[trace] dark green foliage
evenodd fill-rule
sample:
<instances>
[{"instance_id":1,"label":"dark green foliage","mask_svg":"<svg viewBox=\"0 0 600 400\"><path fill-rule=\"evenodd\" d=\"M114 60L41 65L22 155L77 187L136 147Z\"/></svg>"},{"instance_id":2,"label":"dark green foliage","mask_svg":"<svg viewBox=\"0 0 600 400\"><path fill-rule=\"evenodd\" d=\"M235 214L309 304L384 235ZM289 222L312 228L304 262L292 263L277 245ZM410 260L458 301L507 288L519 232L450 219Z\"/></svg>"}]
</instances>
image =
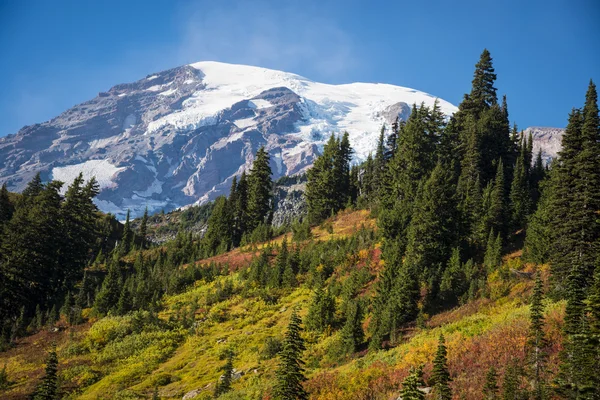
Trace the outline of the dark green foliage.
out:
<instances>
[{"instance_id":1,"label":"dark green foliage","mask_svg":"<svg viewBox=\"0 0 600 400\"><path fill-rule=\"evenodd\" d=\"M125 222L122 236L120 245L121 255L127 255L132 248L133 240L133 233L131 229L130 222L130 211L128 208L126 216L126 222Z\"/></svg>"},{"instance_id":2,"label":"dark green foliage","mask_svg":"<svg viewBox=\"0 0 600 400\"><path fill-rule=\"evenodd\" d=\"M474 77L472 83L472 90L468 97L469 101L473 102L473 106L476 110L480 110L486 107L490 107L497 103L496 89L494 85L496 79L496 75L492 63L492 58L488 50L484 49L476 66Z\"/></svg>"},{"instance_id":3,"label":"dark green foliage","mask_svg":"<svg viewBox=\"0 0 600 400\"><path fill-rule=\"evenodd\" d=\"M308 313L305 324L308 329L320 332L324 332L327 329L331 329L334 323L335 307L335 300L328 291L325 291L321 285L315 291Z\"/></svg>"},{"instance_id":4,"label":"dark green foliage","mask_svg":"<svg viewBox=\"0 0 600 400\"><path fill-rule=\"evenodd\" d=\"M74 316L73 312L74 304L72 296L70 291L68 291L66 295L62 306L60 310L60 315L64 317L68 324L73 324L74 320Z\"/></svg>"},{"instance_id":5,"label":"dark green foliage","mask_svg":"<svg viewBox=\"0 0 600 400\"><path fill-rule=\"evenodd\" d=\"M308 220L304 220L302 221L298 221L294 222L292 226L293 240L297 242L302 241L309 240L312 236L311 229Z\"/></svg>"},{"instance_id":6,"label":"dark green foliage","mask_svg":"<svg viewBox=\"0 0 600 400\"><path fill-rule=\"evenodd\" d=\"M456 206L454 202L452 179L450 172L439 161L424 186L420 188L407 236L408 240L404 263L404 268L418 272L420 280L428 285L428 302L434 302L437 295L444 268L456 244Z\"/></svg>"},{"instance_id":7,"label":"dark green foliage","mask_svg":"<svg viewBox=\"0 0 600 400\"><path fill-rule=\"evenodd\" d=\"M543 299L543 289L541 277L538 272L536 279L530 307L530 325L527 345L530 376L533 384L532 399L541 400L546 397L545 392L546 392L545 385L546 380L545 375L545 365L547 357L547 343L543 329L544 327L544 320L543 313L544 307L542 303Z\"/></svg>"},{"instance_id":8,"label":"dark green foliage","mask_svg":"<svg viewBox=\"0 0 600 400\"><path fill-rule=\"evenodd\" d=\"M364 341L364 332L362 327L363 311L363 307L360 300L356 300L349 303L346 307L345 322L341 332L343 343L344 341L345 350L349 353L355 352Z\"/></svg>"},{"instance_id":9,"label":"dark green foliage","mask_svg":"<svg viewBox=\"0 0 600 400\"><path fill-rule=\"evenodd\" d=\"M409 374L402 383L401 396L402 400L424 400L425 396L424 392L419 389L425 385L422 378L422 367L417 368L411 368Z\"/></svg>"},{"instance_id":10,"label":"dark green foliage","mask_svg":"<svg viewBox=\"0 0 600 400\"><path fill-rule=\"evenodd\" d=\"M14 206L10 200L7 188L5 183L0 189L0 232L4 225L10 221L14 212Z\"/></svg>"},{"instance_id":11,"label":"dark green foliage","mask_svg":"<svg viewBox=\"0 0 600 400\"><path fill-rule=\"evenodd\" d=\"M526 219L529 215L531 202L528 178L528 161L526 140L524 138L521 148L521 154L517 159L512 181L510 193L511 221L511 225L514 230L520 229L526 225Z\"/></svg>"},{"instance_id":12,"label":"dark green foliage","mask_svg":"<svg viewBox=\"0 0 600 400\"><path fill-rule=\"evenodd\" d=\"M502 262L502 239L499 232L496 236L492 228L489 235L484 258L484 265L490 272L494 270L500 266Z\"/></svg>"},{"instance_id":13,"label":"dark green foliage","mask_svg":"<svg viewBox=\"0 0 600 400\"><path fill-rule=\"evenodd\" d=\"M552 226L554 216L553 205L555 201L555 192L552 185L556 182L556 178L552 177L557 173L557 168L552 168L546 179L539 184L541 193L536 210L531 216L528 227L523 252L523 258L527 261L542 264L549 262L552 251L553 236L554 232Z\"/></svg>"},{"instance_id":14,"label":"dark green foliage","mask_svg":"<svg viewBox=\"0 0 600 400\"><path fill-rule=\"evenodd\" d=\"M459 298L463 295L468 288L466 274L465 276L465 271L460 259L460 251L458 247L453 249L452 255L449 260L442 276L440 287L440 297L441 301L449 305L457 304Z\"/></svg>"},{"instance_id":15,"label":"dark green foliage","mask_svg":"<svg viewBox=\"0 0 600 400\"><path fill-rule=\"evenodd\" d=\"M234 356L233 351L229 350L226 355L226 362L221 369L223 373L219 381L215 387L215 391L214 393L216 399L222 394L229 392L232 388L233 374L234 370L233 366L233 362Z\"/></svg>"},{"instance_id":16,"label":"dark green foliage","mask_svg":"<svg viewBox=\"0 0 600 400\"><path fill-rule=\"evenodd\" d=\"M231 248L233 237L232 227L234 227L233 222L233 218L231 213L232 209L229 200L222 195L215 200L215 205L211 214L208 220L208 227L202 242L204 249L204 253L207 258L216 254L225 252Z\"/></svg>"},{"instance_id":17,"label":"dark green foliage","mask_svg":"<svg viewBox=\"0 0 600 400\"><path fill-rule=\"evenodd\" d=\"M276 370L276 382L273 397L276 400L308 400L308 394L303 387L302 383L306 380L304 373L303 362L301 358L305 349L304 342L301 336L301 320L297 313L294 309L285 336L283 347L279 355L279 363Z\"/></svg>"},{"instance_id":18,"label":"dark green foliage","mask_svg":"<svg viewBox=\"0 0 600 400\"><path fill-rule=\"evenodd\" d=\"M496 370L492 365L486 375L486 380L483 391L483 395L485 400L497 400L499 397L499 388L497 383L498 377Z\"/></svg>"},{"instance_id":19,"label":"dark green foliage","mask_svg":"<svg viewBox=\"0 0 600 400\"><path fill-rule=\"evenodd\" d=\"M108 272L96 297L94 305L95 311L100 315L105 315L117 306L121 293L121 277L117 262L113 261L108 266Z\"/></svg>"},{"instance_id":20,"label":"dark green foliage","mask_svg":"<svg viewBox=\"0 0 600 400\"><path fill-rule=\"evenodd\" d=\"M280 339L273 337L267 337L260 352L260 357L262 360L266 360L274 358L282 349L282 342Z\"/></svg>"},{"instance_id":21,"label":"dark green foliage","mask_svg":"<svg viewBox=\"0 0 600 400\"><path fill-rule=\"evenodd\" d=\"M502 388L503 386L502 400L519 400L524 398L524 395L522 391L520 382L522 374L521 370L519 366L513 362L506 367L504 375L503 383Z\"/></svg>"},{"instance_id":22,"label":"dark green foliage","mask_svg":"<svg viewBox=\"0 0 600 400\"><path fill-rule=\"evenodd\" d=\"M570 269L578 265L582 268L582 272L587 279L586 287L590 283L597 257L600 252L600 220L597 215L600 206L600 133L596 86L590 82L583 111L574 109L569 118L569 123L563 136L562 147L556 167L555 181L552 187L555 192L552 210L554 217L552 227L554 232L552 248L551 263L553 278L559 292L564 288L561 284L569 274Z\"/></svg>"},{"instance_id":23,"label":"dark green foliage","mask_svg":"<svg viewBox=\"0 0 600 400\"><path fill-rule=\"evenodd\" d=\"M11 382L10 382L8 374L6 370L6 365L5 363L3 367L0 371L0 390L4 390L4 389L8 388Z\"/></svg>"},{"instance_id":24,"label":"dark green foliage","mask_svg":"<svg viewBox=\"0 0 600 400\"><path fill-rule=\"evenodd\" d=\"M431 377L431 380L433 384L433 388L434 398L438 400L450 400L452 397L452 393L449 384L451 380L447 365L447 349L446 349L444 336L440 334L437 352L433 362L433 369Z\"/></svg>"},{"instance_id":25,"label":"dark green foliage","mask_svg":"<svg viewBox=\"0 0 600 400\"><path fill-rule=\"evenodd\" d=\"M351 190L350 183L350 160L352 152L349 142L348 134L346 132L341 140L332 134L329 140L323 150L323 154L316 159L308 173L308 181L305 195L308 207L308 217L310 222L315 223L319 223L346 206L349 199Z\"/></svg>"},{"instance_id":26,"label":"dark green foliage","mask_svg":"<svg viewBox=\"0 0 600 400\"><path fill-rule=\"evenodd\" d=\"M140 225L140 248L142 249L146 248L147 244L147 231L148 213L148 209L146 205L146 207Z\"/></svg>"},{"instance_id":27,"label":"dark green foliage","mask_svg":"<svg viewBox=\"0 0 600 400\"><path fill-rule=\"evenodd\" d=\"M272 182L271 177L272 173L270 165L270 158L264 147L261 147L256 154L248 179L248 198L247 203L248 217L247 230L251 231L260 225L265 223L270 224L272 211Z\"/></svg>"},{"instance_id":28,"label":"dark green foliage","mask_svg":"<svg viewBox=\"0 0 600 400\"><path fill-rule=\"evenodd\" d=\"M36 400L54 400L59 398L58 375L57 377L58 367L58 361L55 344L53 345L49 351L46 361L45 373L33 397Z\"/></svg>"}]
</instances>

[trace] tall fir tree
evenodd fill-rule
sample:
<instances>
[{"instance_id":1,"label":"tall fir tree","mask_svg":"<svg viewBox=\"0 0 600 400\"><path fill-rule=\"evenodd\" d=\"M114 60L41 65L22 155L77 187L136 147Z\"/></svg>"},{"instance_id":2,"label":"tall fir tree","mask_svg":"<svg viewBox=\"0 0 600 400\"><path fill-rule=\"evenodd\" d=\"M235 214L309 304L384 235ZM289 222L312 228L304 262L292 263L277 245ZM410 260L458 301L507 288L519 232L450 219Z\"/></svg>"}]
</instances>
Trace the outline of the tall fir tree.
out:
<instances>
[{"instance_id":1,"label":"tall fir tree","mask_svg":"<svg viewBox=\"0 0 600 400\"><path fill-rule=\"evenodd\" d=\"M324 332L327 329L332 327L334 321L335 309L335 301L328 291L324 290L323 286L319 285L315 291L313 297L308 313L305 324L308 329L320 332Z\"/></svg>"},{"instance_id":2,"label":"tall fir tree","mask_svg":"<svg viewBox=\"0 0 600 400\"><path fill-rule=\"evenodd\" d=\"M128 208L126 215L126 219L123 230L120 246L121 250L121 254L125 255L129 253L132 247L133 241L133 233L131 229L130 220L130 211Z\"/></svg>"},{"instance_id":3,"label":"tall fir tree","mask_svg":"<svg viewBox=\"0 0 600 400\"><path fill-rule=\"evenodd\" d=\"M268 153L263 146L257 152L248 179L248 230L252 231L262 224L270 224L272 215L272 178L271 180L272 171L270 165L270 158Z\"/></svg>"},{"instance_id":4,"label":"tall fir tree","mask_svg":"<svg viewBox=\"0 0 600 400\"><path fill-rule=\"evenodd\" d=\"M516 162L510 193L511 215L511 226L514 231L524 227L530 211L530 191L528 186L527 169L527 163L526 140L524 137L521 149L521 154Z\"/></svg>"},{"instance_id":5,"label":"tall fir tree","mask_svg":"<svg viewBox=\"0 0 600 400\"><path fill-rule=\"evenodd\" d=\"M546 380L545 371L545 364L547 360L547 342L544 331L544 318L543 313L544 309L543 302L543 285L541 277L538 271L536 278L530 308L530 325L527 346L530 375L530 379L532 383L532 398L536 400L543 400L546 396L546 389L545 384Z\"/></svg>"},{"instance_id":6,"label":"tall fir tree","mask_svg":"<svg viewBox=\"0 0 600 400\"><path fill-rule=\"evenodd\" d=\"M345 318L346 318L344 325L341 332L342 336L347 352L351 353L355 352L364 341L364 332L362 327L363 311L363 307L360 300L351 301L346 308Z\"/></svg>"},{"instance_id":7,"label":"tall fir tree","mask_svg":"<svg viewBox=\"0 0 600 400\"><path fill-rule=\"evenodd\" d=\"M116 307L121 293L121 287L120 283L121 279L120 273L118 265L118 261L111 261L108 266L108 272L104 279L101 287L96 296L94 305L95 311L101 315L105 315Z\"/></svg>"},{"instance_id":8,"label":"tall fir tree","mask_svg":"<svg viewBox=\"0 0 600 400\"><path fill-rule=\"evenodd\" d=\"M294 309L292 313L283 344L282 349L279 354L279 362L275 372L276 380L273 396L274 400L308 400L308 394L304 388L303 383L306 379L303 366L302 355L305 349L304 341L301 335L301 320L298 314L298 310Z\"/></svg>"},{"instance_id":9,"label":"tall fir tree","mask_svg":"<svg viewBox=\"0 0 600 400\"><path fill-rule=\"evenodd\" d=\"M146 205L144 212L140 225L140 248L145 249L147 245L147 237L148 231L147 233L148 215L148 208Z\"/></svg>"},{"instance_id":10,"label":"tall fir tree","mask_svg":"<svg viewBox=\"0 0 600 400\"><path fill-rule=\"evenodd\" d=\"M431 377L431 380L433 384L433 388L434 398L437 400L448 400L452 399L452 393L449 384L451 380L447 365L447 349L445 343L445 339L443 335L440 335L436 355L433 362L433 369Z\"/></svg>"},{"instance_id":11,"label":"tall fir tree","mask_svg":"<svg viewBox=\"0 0 600 400\"><path fill-rule=\"evenodd\" d=\"M499 388L497 383L498 375L494 366L491 366L488 371L486 375L486 379L483 390L483 396L484 400L497 400L499 397Z\"/></svg>"},{"instance_id":12,"label":"tall fir tree","mask_svg":"<svg viewBox=\"0 0 600 400\"><path fill-rule=\"evenodd\" d=\"M556 175L558 174L557 168L552 168L546 177L539 185L541 193L535 212L531 216L528 226L523 251L523 257L526 261L541 264L547 263L551 258L554 230L553 226L554 218L555 191L554 188L557 181Z\"/></svg>"},{"instance_id":13,"label":"tall fir tree","mask_svg":"<svg viewBox=\"0 0 600 400\"><path fill-rule=\"evenodd\" d=\"M554 187L555 193L553 209L554 219L554 238L552 246L551 264L554 281L560 292L561 284L569 274L569 270L576 266L587 279L586 288L591 281L597 256L600 252L600 219L596 216L600 206L600 128L596 88L593 82L590 82L583 111L574 109L569 118L569 122L562 139L562 149L559 155L557 176Z\"/></svg>"},{"instance_id":14,"label":"tall fir tree","mask_svg":"<svg viewBox=\"0 0 600 400\"><path fill-rule=\"evenodd\" d=\"M207 230L202 240L205 255L209 257L222 252L228 251L231 247L233 240L233 222L232 209L229 201L225 196L220 196L215 200L215 204L207 223Z\"/></svg>"},{"instance_id":15,"label":"tall fir tree","mask_svg":"<svg viewBox=\"0 0 600 400\"><path fill-rule=\"evenodd\" d=\"M48 353L46 360L45 373L33 397L34 400L55 400L59 398L58 374L58 360L55 343L53 344Z\"/></svg>"},{"instance_id":16,"label":"tall fir tree","mask_svg":"<svg viewBox=\"0 0 600 400\"><path fill-rule=\"evenodd\" d=\"M6 184L5 182L0 189L0 238L1 236L2 228L11 219L14 212L14 206L10 200L9 195Z\"/></svg>"},{"instance_id":17,"label":"tall fir tree","mask_svg":"<svg viewBox=\"0 0 600 400\"><path fill-rule=\"evenodd\" d=\"M220 378L220 379L215 388L215 398L218 398L219 396L232 390L233 375L234 369L233 364L234 354L232 350L228 350L226 356L226 362L221 369L223 373Z\"/></svg>"},{"instance_id":18,"label":"tall fir tree","mask_svg":"<svg viewBox=\"0 0 600 400\"><path fill-rule=\"evenodd\" d=\"M243 234L247 231L248 227L248 183L245 171L241 174L240 178L235 187L235 202L231 202L231 207L233 207L233 234L232 238L234 247L240 244Z\"/></svg>"},{"instance_id":19,"label":"tall fir tree","mask_svg":"<svg viewBox=\"0 0 600 400\"><path fill-rule=\"evenodd\" d=\"M403 400L425 400L425 393L420 389L424 386L422 367L418 367L416 368L411 368L408 376L404 379L402 383L402 387L400 395Z\"/></svg>"}]
</instances>

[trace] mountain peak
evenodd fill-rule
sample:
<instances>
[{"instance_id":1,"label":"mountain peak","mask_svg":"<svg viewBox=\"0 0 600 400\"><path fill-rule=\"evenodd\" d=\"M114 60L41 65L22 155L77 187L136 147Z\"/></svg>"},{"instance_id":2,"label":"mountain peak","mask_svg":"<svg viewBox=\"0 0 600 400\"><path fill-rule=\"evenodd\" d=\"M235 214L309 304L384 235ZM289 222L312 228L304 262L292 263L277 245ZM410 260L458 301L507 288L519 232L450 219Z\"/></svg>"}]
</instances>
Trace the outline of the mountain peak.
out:
<instances>
[{"instance_id":1,"label":"mountain peak","mask_svg":"<svg viewBox=\"0 0 600 400\"><path fill-rule=\"evenodd\" d=\"M295 74L266 68L209 61L202 61L149 75L135 82L120 84L46 122L21 129L18 134L0 139L0 183L6 182L11 190L21 191L38 171L44 180L59 179L69 183L81 171L87 179L95 175L100 181L102 190L96 201L102 210L123 216L128 208L134 216L142 214L146 206L152 211L175 208L212 199L228 192L231 178L249 167L257 149L264 145L270 154L274 178L303 172L310 166L330 134L348 131L357 161L364 160L374 149L382 125L392 123L396 117L407 118L413 104L433 105L437 97L417 90L388 84L366 83L329 84L316 82ZM456 111L456 107L445 100L437 99L442 111L448 116Z\"/></svg>"}]
</instances>

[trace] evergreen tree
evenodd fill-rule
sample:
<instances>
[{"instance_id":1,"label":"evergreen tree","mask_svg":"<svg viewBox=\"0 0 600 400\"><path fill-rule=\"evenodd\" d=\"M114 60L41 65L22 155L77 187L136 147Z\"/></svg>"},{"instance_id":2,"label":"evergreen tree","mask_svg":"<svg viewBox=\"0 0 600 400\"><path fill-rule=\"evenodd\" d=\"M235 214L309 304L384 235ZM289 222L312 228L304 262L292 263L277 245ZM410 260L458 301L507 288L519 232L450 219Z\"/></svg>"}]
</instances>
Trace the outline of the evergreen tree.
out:
<instances>
[{"instance_id":1,"label":"evergreen tree","mask_svg":"<svg viewBox=\"0 0 600 400\"><path fill-rule=\"evenodd\" d=\"M497 169L494 181L489 183L483 194L483 206L480 233L484 234L488 232L492 229L498 233L504 235L506 226L505 225L506 216L505 209L505 194L504 190L505 186L504 175L504 165L502 159L500 159L497 164Z\"/></svg>"},{"instance_id":2,"label":"evergreen tree","mask_svg":"<svg viewBox=\"0 0 600 400\"><path fill-rule=\"evenodd\" d=\"M141 221L140 228L140 238L141 242L140 246L142 249L146 248L147 244L147 234L148 212L148 208L146 205L145 210Z\"/></svg>"},{"instance_id":3,"label":"evergreen tree","mask_svg":"<svg viewBox=\"0 0 600 400\"><path fill-rule=\"evenodd\" d=\"M272 173L270 165L270 158L264 147L261 147L256 154L248 179L248 230L252 231L260 225L265 223L270 224L272 208L272 182L271 177Z\"/></svg>"},{"instance_id":4,"label":"evergreen tree","mask_svg":"<svg viewBox=\"0 0 600 400\"><path fill-rule=\"evenodd\" d=\"M36 330L40 330L43 328L44 324L44 317L40 307L38 303L36 306L35 312L34 323L34 327Z\"/></svg>"},{"instance_id":5,"label":"evergreen tree","mask_svg":"<svg viewBox=\"0 0 600 400\"><path fill-rule=\"evenodd\" d=\"M221 369L223 373L215 389L215 398L219 397L220 395L228 392L232 389L231 384L232 386L234 368L233 367L233 360L234 356L233 351L229 350L226 356L226 362Z\"/></svg>"},{"instance_id":6,"label":"evergreen tree","mask_svg":"<svg viewBox=\"0 0 600 400\"><path fill-rule=\"evenodd\" d=\"M285 237L281 245L279 252L276 257L273 267L270 272L271 275L269 279L269 283L271 287L277 288L282 286L283 280L284 275L288 264L289 253L287 243L287 238Z\"/></svg>"},{"instance_id":7,"label":"evergreen tree","mask_svg":"<svg viewBox=\"0 0 600 400\"><path fill-rule=\"evenodd\" d=\"M500 266L502 262L502 241L501 237L499 233L495 236L492 228L489 235L484 260L484 265L490 272L494 270Z\"/></svg>"},{"instance_id":8,"label":"evergreen tree","mask_svg":"<svg viewBox=\"0 0 600 400\"><path fill-rule=\"evenodd\" d=\"M133 240L133 233L130 226L130 210L128 209L127 211L125 224L124 225L121 241L121 252L124 256L130 252Z\"/></svg>"},{"instance_id":9,"label":"evergreen tree","mask_svg":"<svg viewBox=\"0 0 600 400\"><path fill-rule=\"evenodd\" d=\"M44 190L44 186L41 179L39 171L34 177L28 184L26 188L22 191L23 199L25 202L36 197Z\"/></svg>"},{"instance_id":10,"label":"evergreen tree","mask_svg":"<svg viewBox=\"0 0 600 400\"><path fill-rule=\"evenodd\" d=\"M215 204L207 223L208 227L202 242L205 252L205 256L209 257L226 251L230 249L233 241L233 218L229 201L224 196L220 196L215 200Z\"/></svg>"},{"instance_id":11,"label":"evergreen tree","mask_svg":"<svg viewBox=\"0 0 600 400\"><path fill-rule=\"evenodd\" d=\"M440 297L443 302L449 305L457 304L459 298L467 289L467 281L464 269L460 259L460 251L458 247L453 249L452 254L443 273L440 285Z\"/></svg>"},{"instance_id":12,"label":"evergreen tree","mask_svg":"<svg viewBox=\"0 0 600 400\"><path fill-rule=\"evenodd\" d=\"M419 389L424 385L422 377L422 366L417 368L411 368L409 374L402 383L401 396L402 400L424 400L425 396L424 392Z\"/></svg>"},{"instance_id":13,"label":"evergreen tree","mask_svg":"<svg viewBox=\"0 0 600 400\"><path fill-rule=\"evenodd\" d=\"M276 400L308 400L308 394L303 387L302 383L306 380L304 373L303 362L301 358L303 350L305 350L304 341L301 336L301 320L295 308L292 314L284 340L282 349L279 355L279 363L276 372L276 381L273 398Z\"/></svg>"},{"instance_id":14,"label":"evergreen tree","mask_svg":"<svg viewBox=\"0 0 600 400\"><path fill-rule=\"evenodd\" d=\"M22 306L32 309L38 304L47 307L58 300L57 296L61 295L60 290L65 286L69 286L73 282L65 282L73 264L64 265L66 250L63 240L65 232L61 223L61 201L60 190L63 183L54 181L35 189L35 197L32 188L29 195L22 197L11 219L5 227L5 231L11 233L4 236L0 242L0 310L0 315L14 318ZM27 187L31 189L31 184Z\"/></svg>"},{"instance_id":15,"label":"evergreen tree","mask_svg":"<svg viewBox=\"0 0 600 400\"><path fill-rule=\"evenodd\" d=\"M456 206L454 202L454 193L450 171L438 162L431 175L420 189L408 231L408 243L404 263L404 267L419 272L421 281L427 283L429 287L428 299L432 302L437 295L444 268L456 244Z\"/></svg>"},{"instance_id":16,"label":"evergreen tree","mask_svg":"<svg viewBox=\"0 0 600 400\"><path fill-rule=\"evenodd\" d=\"M333 173L336 186L337 202L335 211L341 210L347 205L351 189L350 186L350 163L353 151L350 145L348 132L344 132L337 146L337 150L334 159L334 164Z\"/></svg>"},{"instance_id":17,"label":"evergreen tree","mask_svg":"<svg viewBox=\"0 0 600 400\"><path fill-rule=\"evenodd\" d=\"M494 86L496 76L494 68L492 64L492 58L490 52L486 49L484 49L477 64L476 63L474 77L472 83L472 90L468 97L469 101L473 103L473 108L477 111L481 111L486 108L488 108L497 103L497 90Z\"/></svg>"},{"instance_id":18,"label":"evergreen tree","mask_svg":"<svg viewBox=\"0 0 600 400\"><path fill-rule=\"evenodd\" d=\"M73 313L73 307L74 305L72 296L70 291L68 291L66 295L62 306L60 312L61 316L63 316L68 324L72 324L74 322Z\"/></svg>"},{"instance_id":19,"label":"evergreen tree","mask_svg":"<svg viewBox=\"0 0 600 400\"><path fill-rule=\"evenodd\" d=\"M230 204L234 208L233 217L234 226L233 231L233 245L237 247L240 243L244 232L246 232L248 223L248 210L247 206L248 202L248 184L245 170L241 175L236 187L235 196L235 203Z\"/></svg>"},{"instance_id":20,"label":"evergreen tree","mask_svg":"<svg viewBox=\"0 0 600 400\"><path fill-rule=\"evenodd\" d=\"M364 332L362 326L363 312L361 303L358 299L349 303L346 308L346 320L341 332L343 342L348 352L351 353L355 352L364 340Z\"/></svg>"},{"instance_id":21,"label":"evergreen tree","mask_svg":"<svg viewBox=\"0 0 600 400\"><path fill-rule=\"evenodd\" d=\"M113 261L108 264L108 272L95 299L94 307L97 313L101 315L105 315L114 308L116 307L121 293L120 280L121 278L117 262Z\"/></svg>"},{"instance_id":22,"label":"evergreen tree","mask_svg":"<svg viewBox=\"0 0 600 400\"><path fill-rule=\"evenodd\" d=\"M130 291L128 287L129 286L126 282L122 287L116 307L116 313L119 315L124 315L132 309L132 302L131 295Z\"/></svg>"},{"instance_id":23,"label":"evergreen tree","mask_svg":"<svg viewBox=\"0 0 600 400\"><path fill-rule=\"evenodd\" d=\"M1 237L2 229L5 224L11 219L14 212L14 206L10 200L8 191L5 182L0 189L0 239Z\"/></svg>"},{"instance_id":24,"label":"evergreen tree","mask_svg":"<svg viewBox=\"0 0 600 400\"><path fill-rule=\"evenodd\" d=\"M374 160L376 167L376 174L382 174L384 170L386 160L385 157L386 146L385 143L385 133L386 129L384 124L381 129L377 144L376 149ZM380 181L383 177L380 175L375 178L376 186L378 185Z\"/></svg>"},{"instance_id":25,"label":"evergreen tree","mask_svg":"<svg viewBox=\"0 0 600 400\"><path fill-rule=\"evenodd\" d=\"M491 366L486 375L486 380L483 391L484 399L487 400L496 400L500 397L498 396L499 388L497 382L497 373L495 367Z\"/></svg>"},{"instance_id":26,"label":"evergreen tree","mask_svg":"<svg viewBox=\"0 0 600 400\"><path fill-rule=\"evenodd\" d=\"M10 383L7 371L6 370L6 365L5 363L3 367L0 371L0 391L4 390L9 387Z\"/></svg>"},{"instance_id":27,"label":"evergreen tree","mask_svg":"<svg viewBox=\"0 0 600 400\"><path fill-rule=\"evenodd\" d=\"M561 284L569 274L569 270L575 266L582 269L582 273L587 279L584 290L591 281L597 256L600 252L600 220L597 215L600 205L600 130L596 86L590 82L583 111L575 110L571 113L568 124L562 139L562 149L559 155L556 180L554 187L555 192L553 209L554 217L553 229L554 237L552 248L551 264L554 281L560 293Z\"/></svg>"},{"instance_id":28,"label":"evergreen tree","mask_svg":"<svg viewBox=\"0 0 600 400\"><path fill-rule=\"evenodd\" d=\"M311 330L322 332L329 328L333 325L335 312L335 301L328 291L325 291L320 284L315 291L306 319L306 327Z\"/></svg>"},{"instance_id":29,"label":"evergreen tree","mask_svg":"<svg viewBox=\"0 0 600 400\"><path fill-rule=\"evenodd\" d=\"M545 362L547 357L546 350L547 343L543 329L544 325L543 309L544 309L542 302L543 298L543 291L542 280L538 271L536 278L530 309L530 324L528 342L527 344L533 391L532 395L534 399L541 400L545 398Z\"/></svg>"},{"instance_id":30,"label":"evergreen tree","mask_svg":"<svg viewBox=\"0 0 600 400\"><path fill-rule=\"evenodd\" d=\"M434 398L438 400L450 400L452 397L452 393L449 384L451 378L447 366L447 349L446 349L444 336L440 334L437 352L433 362L433 369L431 379L433 384Z\"/></svg>"},{"instance_id":31,"label":"evergreen tree","mask_svg":"<svg viewBox=\"0 0 600 400\"><path fill-rule=\"evenodd\" d=\"M345 207L350 195L351 190L350 183L350 168L349 164L352 152L347 133L345 133L341 141L332 134L329 139L323 150L323 154L316 159L312 167L308 172L308 180L305 194L308 207L308 216L310 221L314 223L318 223L329 217L334 213ZM370 179L372 186L373 180L372 175ZM368 191L374 191L372 187Z\"/></svg>"},{"instance_id":32,"label":"evergreen tree","mask_svg":"<svg viewBox=\"0 0 600 400\"><path fill-rule=\"evenodd\" d=\"M536 210L531 216L526 235L523 252L523 257L526 261L544 264L549 261L552 251L554 229L552 225L554 220L554 213L555 195L554 186L557 182L557 169L553 167L544 181L540 183L541 195Z\"/></svg>"},{"instance_id":33,"label":"evergreen tree","mask_svg":"<svg viewBox=\"0 0 600 400\"><path fill-rule=\"evenodd\" d=\"M34 400L54 400L59 398L58 375L57 377L58 367L58 360L56 350L56 345L53 344L48 354L46 361L45 373L40 384L37 389L34 395Z\"/></svg>"},{"instance_id":34,"label":"evergreen tree","mask_svg":"<svg viewBox=\"0 0 600 400\"><path fill-rule=\"evenodd\" d=\"M523 143L522 148L521 155L517 160L510 191L511 213L511 224L514 230L519 229L525 226L527 216L528 216L530 208L530 193L528 185L526 164L527 160L525 149L527 144Z\"/></svg>"},{"instance_id":35,"label":"evergreen tree","mask_svg":"<svg viewBox=\"0 0 600 400\"><path fill-rule=\"evenodd\" d=\"M522 396L520 385L520 374L519 367L513 362L506 367L503 382L503 387L502 400L520 400Z\"/></svg>"}]
</instances>

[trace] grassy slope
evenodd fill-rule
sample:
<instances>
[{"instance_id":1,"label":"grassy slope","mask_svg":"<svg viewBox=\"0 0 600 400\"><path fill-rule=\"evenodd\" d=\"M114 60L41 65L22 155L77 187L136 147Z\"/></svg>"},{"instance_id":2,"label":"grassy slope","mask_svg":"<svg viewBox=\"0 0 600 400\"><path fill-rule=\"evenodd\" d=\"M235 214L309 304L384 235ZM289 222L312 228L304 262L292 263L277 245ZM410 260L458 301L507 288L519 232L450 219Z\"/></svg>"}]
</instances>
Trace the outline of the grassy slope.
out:
<instances>
[{"instance_id":1,"label":"grassy slope","mask_svg":"<svg viewBox=\"0 0 600 400\"><path fill-rule=\"evenodd\" d=\"M292 309L297 304L306 312L312 294L307 288L300 288L280 298L278 304L267 304L257 295L243 298L239 295L212 304L208 300L228 278L235 288L242 284L237 271L229 275L209 284L199 283L185 293L165 298L165 308L158 317L166 321L193 312L196 323L192 328L176 330L156 329L133 334L131 317L108 318L53 333L45 331L21 340L16 348L0 354L0 366L6 364L10 380L16 383L0 397L10 399L23 398L32 391L43 370L44 350L51 341L57 341L63 387L78 390L72 397L85 399L150 397L156 385L162 398L179 398L189 390L205 388L198 398L208 397L219 375L220 356L226 348L233 347L236 351L235 367L246 374L234 383L235 393L229 398L261 398L261 393L268 393L273 381L276 358L265 360L259 356L266 337L282 337ZM500 279L496 273L488 279L492 299L480 299L432 317L428 321L425 328L408 328L401 344L389 350L369 353L364 351L351 358L341 358L335 353L339 333L324 338L307 332L307 386L313 399L391 399L398 395L401 382L411 365L426 363L425 373L427 378L440 332L446 336L455 398L479 399L488 366L494 365L502 373L513 357L523 359L528 322L527 300L532 284L527 278L515 277ZM374 222L365 211L343 213L333 220L333 235L321 228L314 229L314 241L349 235L361 224L373 226ZM560 329L564 307L563 303L548 303L546 317L547 332L552 343L560 343ZM247 264L255 250L247 247L208 260L230 264L232 272ZM378 266L378 250L374 249L368 254L361 254L360 258L371 259L370 265L374 273ZM521 265L517 255L505 259L505 268L531 269ZM554 366L559 348L554 345L549 364Z\"/></svg>"}]
</instances>

